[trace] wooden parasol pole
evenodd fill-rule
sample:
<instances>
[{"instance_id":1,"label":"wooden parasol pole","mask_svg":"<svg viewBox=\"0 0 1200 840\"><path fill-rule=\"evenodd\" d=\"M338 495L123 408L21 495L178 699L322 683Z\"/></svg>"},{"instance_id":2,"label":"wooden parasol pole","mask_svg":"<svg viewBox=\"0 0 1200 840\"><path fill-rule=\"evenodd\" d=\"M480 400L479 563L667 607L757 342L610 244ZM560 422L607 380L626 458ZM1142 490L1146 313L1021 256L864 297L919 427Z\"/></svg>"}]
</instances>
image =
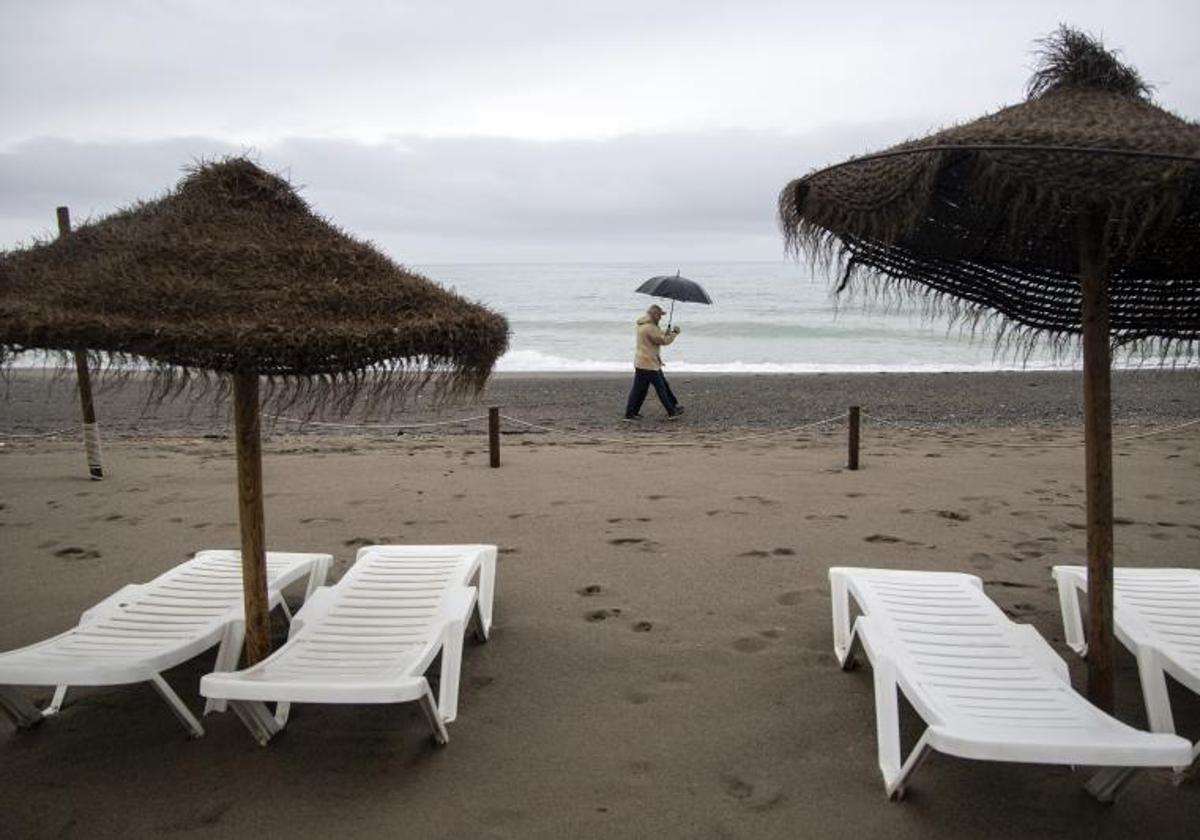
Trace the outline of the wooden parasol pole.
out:
<instances>
[{"instance_id":1,"label":"wooden parasol pole","mask_svg":"<svg viewBox=\"0 0 1200 840\"><path fill-rule=\"evenodd\" d=\"M1089 701L1110 714L1114 709L1113 650L1113 487L1112 464L1110 327L1107 256L1104 242L1106 214L1092 209L1080 218L1078 233L1082 302L1082 329L1083 333L1088 596L1087 658L1088 668L1087 690Z\"/></svg>"},{"instance_id":2,"label":"wooden parasol pole","mask_svg":"<svg viewBox=\"0 0 1200 840\"><path fill-rule=\"evenodd\" d=\"M245 619L245 647L248 664L254 664L266 658L270 652L269 602L267 593L259 396L259 380L256 372L240 372L234 375L234 408L237 445L237 472Z\"/></svg>"},{"instance_id":3,"label":"wooden parasol pole","mask_svg":"<svg viewBox=\"0 0 1200 840\"><path fill-rule=\"evenodd\" d=\"M77 373L77 380L80 397L85 451L91 477L95 480L102 480L103 471L98 428L96 422L90 375L85 351L76 350L73 354ZM66 237L72 231L68 207L60 206L56 210L60 240Z\"/></svg>"}]
</instances>

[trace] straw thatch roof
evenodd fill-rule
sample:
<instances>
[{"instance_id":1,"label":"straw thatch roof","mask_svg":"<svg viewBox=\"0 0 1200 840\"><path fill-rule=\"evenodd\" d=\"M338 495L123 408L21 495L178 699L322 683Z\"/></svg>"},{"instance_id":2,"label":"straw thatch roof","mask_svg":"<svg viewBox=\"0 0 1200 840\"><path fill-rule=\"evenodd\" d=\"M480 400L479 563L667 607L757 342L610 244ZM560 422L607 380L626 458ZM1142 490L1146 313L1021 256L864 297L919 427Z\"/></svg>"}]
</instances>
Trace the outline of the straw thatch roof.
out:
<instances>
[{"instance_id":1,"label":"straw thatch roof","mask_svg":"<svg viewBox=\"0 0 1200 840\"><path fill-rule=\"evenodd\" d=\"M174 385L215 373L257 372L271 381L276 399L303 391L349 399L366 388L374 395L398 395L434 376L441 390L479 389L508 344L506 319L394 263L374 247L353 238L315 214L287 182L240 157L196 167L167 195L82 226L67 237L0 254L0 355L28 350L87 351L116 363L150 363L162 381Z\"/></svg>"},{"instance_id":2,"label":"straw thatch roof","mask_svg":"<svg viewBox=\"0 0 1200 840\"><path fill-rule=\"evenodd\" d=\"M975 318L999 312L1019 337L1032 338L1039 332L1062 339L1081 330L1077 226L1084 215L1102 213L1111 272L1112 335L1115 343L1145 342L1191 354L1200 340L1200 127L1151 103L1149 90L1136 73L1090 37L1065 27L1042 43L1041 63L1028 87L1028 100L977 120L812 173L789 184L780 194L779 217L789 248L843 272L839 288L894 289L926 295L932 307Z\"/></svg>"}]
</instances>

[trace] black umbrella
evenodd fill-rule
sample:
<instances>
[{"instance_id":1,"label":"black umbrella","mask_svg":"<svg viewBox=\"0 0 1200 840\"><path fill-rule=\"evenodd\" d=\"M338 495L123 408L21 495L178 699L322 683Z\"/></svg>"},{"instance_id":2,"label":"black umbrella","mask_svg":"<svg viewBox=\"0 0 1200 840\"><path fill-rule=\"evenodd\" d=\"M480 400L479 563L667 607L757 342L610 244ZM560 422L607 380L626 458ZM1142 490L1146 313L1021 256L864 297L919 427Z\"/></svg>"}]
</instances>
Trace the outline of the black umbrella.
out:
<instances>
[{"instance_id":1,"label":"black umbrella","mask_svg":"<svg viewBox=\"0 0 1200 840\"><path fill-rule=\"evenodd\" d=\"M677 272L674 276L656 276L649 279L639 286L635 291L641 293L672 300L668 324L670 326L675 301L712 304L712 299L699 283L683 277Z\"/></svg>"}]
</instances>

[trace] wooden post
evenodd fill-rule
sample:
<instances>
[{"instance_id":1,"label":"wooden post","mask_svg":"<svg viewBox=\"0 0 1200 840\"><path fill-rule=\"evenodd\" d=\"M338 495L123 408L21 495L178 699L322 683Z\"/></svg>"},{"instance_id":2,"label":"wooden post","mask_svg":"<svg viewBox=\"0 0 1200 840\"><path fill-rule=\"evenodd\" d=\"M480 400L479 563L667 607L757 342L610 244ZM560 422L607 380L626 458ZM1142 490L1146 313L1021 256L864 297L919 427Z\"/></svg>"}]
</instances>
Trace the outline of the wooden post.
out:
<instances>
[{"instance_id":1,"label":"wooden post","mask_svg":"<svg viewBox=\"0 0 1200 840\"><path fill-rule=\"evenodd\" d=\"M500 426L499 407L494 406L488 408L488 430L490 463L490 467L497 468L500 466Z\"/></svg>"},{"instance_id":2,"label":"wooden post","mask_svg":"<svg viewBox=\"0 0 1200 840\"><path fill-rule=\"evenodd\" d=\"M103 471L98 429L96 422L90 375L85 351L75 350L74 356L81 407L85 451L90 475L95 480L102 480ZM61 206L56 209L59 234L60 239L64 238L72 231L68 207Z\"/></svg>"},{"instance_id":3,"label":"wooden post","mask_svg":"<svg viewBox=\"0 0 1200 840\"><path fill-rule=\"evenodd\" d=\"M1113 501L1108 272L1105 244L1105 214L1092 210L1081 217L1078 232L1082 301L1082 319L1084 370L1085 446L1088 595L1088 668L1087 695L1093 704L1109 713L1113 712L1115 701L1113 670Z\"/></svg>"},{"instance_id":4,"label":"wooden post","mask_svg":"<svg viewBox=\"0 0 1200 840\"><path fill-rule=\"evenodd\" d=\"M848 425L849 427L849 438L848 469L853 470L859 470L860 426L860 406L850 406L849 411Z\"/></svg>"},{"instance_id":5,"label":"wooden post","mask_svg":"<svg viewBox=\"0 0 1200 840\"><path fill-rule=\"evenodd\" d=\"M234 407L237 448L237 474L244 598L246 659L250 665L266 658L270 652L269 606L266 582L265 534L264 523L258 375L253 372L241 372L234 375Z\"/></svg>"}]
</instances>

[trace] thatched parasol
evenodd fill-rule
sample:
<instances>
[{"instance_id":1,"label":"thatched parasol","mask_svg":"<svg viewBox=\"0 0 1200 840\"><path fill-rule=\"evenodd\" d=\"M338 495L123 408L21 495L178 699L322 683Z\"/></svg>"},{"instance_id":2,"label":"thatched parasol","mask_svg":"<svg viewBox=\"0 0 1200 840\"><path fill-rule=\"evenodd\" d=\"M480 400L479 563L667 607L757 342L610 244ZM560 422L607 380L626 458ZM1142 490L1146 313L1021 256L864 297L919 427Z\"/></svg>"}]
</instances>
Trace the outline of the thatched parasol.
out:
<instances>
[{"instance_id":1,"label":"thatched parasol","mask_svg":"<svg viewBox=\"0 0 1200 840\"><path fill-rule=\"evenodd\" d=\"M1112 518L1110 356L1112 345L1126 345L1164 357L1194 357L1200 340L1200 127L1152 104L1149 86L1096 39L1065 26L1041 43L1040 64L1028 85L1026 101L972 122L815 172L790 183L779 196L780 219L789 248L842 271L838 292L849 287L924 295L932 308L998 328L1002 337L1024 343L1048 340L1061 349L1083 337L1089 588L1089 697L1101 707L1112 710Z\"/></svg>"},{"instance_id":2,"label":"thatched parasol","mask_svg":"<svg viewBox=\"0 0 1200 840\"><path fill-rule=\"evenodd\" d=\"M135 205L59 239L0 255L0 361L27 349L90 353L118 366L133 362L151 365L157 400L179 393L185 385L217 382L216 394L225 396L232 379L238 458L238 486L247 615L247 656L254 663L269 653L262 500L259 382L266 379L268 401L281 406L303 395L315 404L345 406L358 397L396 398L431 381L442 393L480 389L508 342L506 319L394 264L373 246L356 240L314 214L286 181L239 157L197 167L163 198Z\"/></svg>"}]
</instances>

